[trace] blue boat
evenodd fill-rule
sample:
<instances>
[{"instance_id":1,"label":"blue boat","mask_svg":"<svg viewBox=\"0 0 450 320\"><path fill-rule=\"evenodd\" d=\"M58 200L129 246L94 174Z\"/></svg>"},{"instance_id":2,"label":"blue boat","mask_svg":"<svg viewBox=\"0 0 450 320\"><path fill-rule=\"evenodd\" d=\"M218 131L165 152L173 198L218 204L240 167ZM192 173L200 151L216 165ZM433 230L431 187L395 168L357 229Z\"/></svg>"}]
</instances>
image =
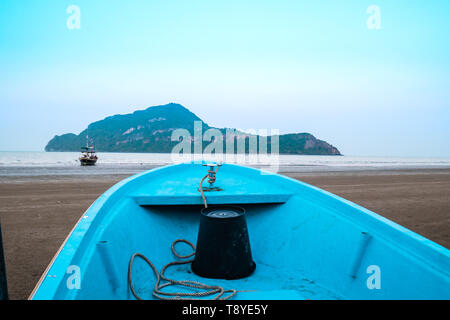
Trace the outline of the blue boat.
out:
<instances>
[{"instance_id":1,"label":"blue boat","mask_svg":"<svg viewBox=\"0 0 450 320\"><path fill-rule=\"evenodd\" d=\"M30 297L35 300L48 299L243 299L247 300L360 299L450 299L450 259L449 250L365 208L318 188L287 177L252 168L228 164L209 168L203 163L194 162L157 168L128 178L120 182L101 195L82 216L46 270ZM193 269L194 253L200 240L199 226L205 205L212 210L241 210L246 214L235 214L245 218L249 249L245 249L251 264L245 274L238 277L202 276ZM206 268L202 272L219 270L225 264L209 258L210 270ZM219 247L214 249L218 255L225 251Z\"/></svg>"}]
</instances>

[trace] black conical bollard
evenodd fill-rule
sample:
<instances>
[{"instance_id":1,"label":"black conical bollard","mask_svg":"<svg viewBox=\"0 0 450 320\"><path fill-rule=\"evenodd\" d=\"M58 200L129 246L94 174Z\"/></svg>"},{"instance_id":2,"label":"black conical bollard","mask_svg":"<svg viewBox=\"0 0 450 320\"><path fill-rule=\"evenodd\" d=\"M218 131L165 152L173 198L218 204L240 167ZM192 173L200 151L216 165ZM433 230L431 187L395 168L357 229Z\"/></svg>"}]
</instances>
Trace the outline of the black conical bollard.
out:
<instances>
[{"instance_id":1,"label":"black conical bollard","mask_svg":"<svg viewBox=\"0 0 450 320\"><path fill-rule=\"evenodd\" d=\"M242 278L248 276L254 271L256 266L252 259L251 249L249 239L244 209L236 206L219 206L217 207L211 207L201 210L201 216L195 258L192 264L192 269L194 273L200 276L208 278L225 279L229 280Z\"/></svg>"}]
</instances>

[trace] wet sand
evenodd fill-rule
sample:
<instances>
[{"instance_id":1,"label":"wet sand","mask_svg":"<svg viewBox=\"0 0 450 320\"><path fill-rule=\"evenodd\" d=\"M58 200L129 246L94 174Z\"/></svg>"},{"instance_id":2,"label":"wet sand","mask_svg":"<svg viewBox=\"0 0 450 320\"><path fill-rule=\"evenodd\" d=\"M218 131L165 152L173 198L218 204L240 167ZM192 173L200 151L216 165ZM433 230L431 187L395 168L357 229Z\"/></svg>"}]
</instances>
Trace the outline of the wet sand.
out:
<instances>
[{"instance_id":1,"label":"wet sand","mask_svg":"<svg viewBox=\"0 0 450 320\"><path fill-rule=\"evenodd\" d=\"M26 299L39 279L42 273L78 219L96 198L112 185L126 177L125 175L100 175L94 177L88 176L0 177L0 217L2 226L10 299ZM315 173L283 173L289 176L317 186L361 205L414 231L438 243L446 248L450 248L450 169L425 169L421 170L337 172Z\"/></svg>"}]
</instances>

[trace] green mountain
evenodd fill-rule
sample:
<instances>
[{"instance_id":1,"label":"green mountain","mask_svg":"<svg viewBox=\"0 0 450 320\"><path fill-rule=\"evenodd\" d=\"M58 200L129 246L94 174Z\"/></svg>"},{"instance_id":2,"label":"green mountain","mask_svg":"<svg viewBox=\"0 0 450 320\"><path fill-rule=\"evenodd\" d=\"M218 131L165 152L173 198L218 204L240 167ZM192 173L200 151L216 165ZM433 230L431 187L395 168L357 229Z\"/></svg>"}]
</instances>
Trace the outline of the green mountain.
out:
<instances>
[{"instance_id":1,"label":"green mountain","mask_svg":"<svg viewBox=\"0 0 450 320\"><path fill-rule=\"evenodd\" d=\"M203 132L211 128L220 130L225 135L229 129L211 127L194 114L180 104L171 103L166 105L150 107L144 110L140 110L130 114L110 116L102 120L90 124L87 129L83 131L78 135L71 133L56 136L48 142L45 151L79 151L81 147L86 145L86 136L89 136L89 141L93 143L97 151L104 152L138 152L161 153L170 153L178 141L171 141L172 132L177 129L186 129L194 138L194 124L197 120ZM331 155L340 155L338 149L324 141L317 139L309 133L296 133L279 135L279 154ZM256 136L236 131L236 136L234 145L236 153L239 139L244 139L247 153L250 139ZM201 146L205 148L211 142L203 141ZM268 152L270 152L270 145L271 137L268 137ZM194 150L193 141L191 141L192 150ZM223 143L223 151L227 147Z\"/></svg>"}]
</instances>

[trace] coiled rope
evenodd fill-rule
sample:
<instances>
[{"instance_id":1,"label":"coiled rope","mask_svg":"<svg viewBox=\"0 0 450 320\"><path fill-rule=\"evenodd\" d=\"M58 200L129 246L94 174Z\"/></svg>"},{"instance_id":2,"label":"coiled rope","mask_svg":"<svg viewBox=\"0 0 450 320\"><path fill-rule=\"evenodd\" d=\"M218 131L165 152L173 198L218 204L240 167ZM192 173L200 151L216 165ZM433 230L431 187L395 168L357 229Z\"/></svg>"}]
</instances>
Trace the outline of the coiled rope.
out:
<instances>
[{"instance_id":1,"label":"coiled rope","mask_svg":"<svg viewBox=\"0 0 450 320\"><path fill-rule=\"evenodd\" d=\"M152 269L157 279L152 294L155 297L162 300L199 300L203 297L215 295L211 300L227 300L237 294L237 291L233 289L226 290L220 286L209 285L194 281L188 280L176 280L165 277L164 273L169 266L191 263L195 259L191 259L182 261L174 261L167 264L163 267L160 274L152 262L143 255L139 253L134 253L129 261L128 274L128 281L132 294L139 300L143 300L136 292L134 289L132 279L132 268L135 257L138 257L144 260ZM187 240L181 239L177 239L172 243L171 248L173 254L180 259L187 259L195 255L196 248L192 243ZM202 292L165 292L161 290L170 286L179 286L191 288L207 290ZM194 251L188 255L181 255L176 252L175 245L181 242L188 244ZM161 285L161 280L167 281ZM225 292L230 294L224 296Z\"/></svg>"}]
</instances>

